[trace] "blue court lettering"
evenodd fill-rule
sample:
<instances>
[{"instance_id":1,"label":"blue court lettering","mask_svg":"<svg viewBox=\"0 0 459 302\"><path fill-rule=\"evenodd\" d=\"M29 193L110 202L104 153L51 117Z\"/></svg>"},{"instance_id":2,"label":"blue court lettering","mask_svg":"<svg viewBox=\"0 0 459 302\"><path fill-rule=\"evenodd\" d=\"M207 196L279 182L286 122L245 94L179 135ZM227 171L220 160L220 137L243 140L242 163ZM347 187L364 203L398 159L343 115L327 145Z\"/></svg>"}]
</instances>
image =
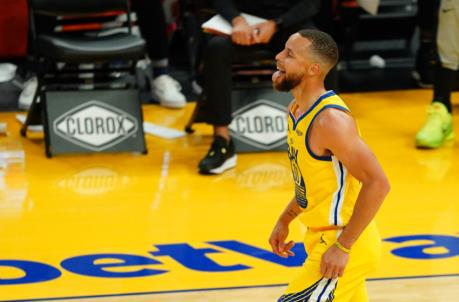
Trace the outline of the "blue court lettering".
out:
<instances>
[{"instance_id":1,"label":"blue court lettering","mask_svg":"<svg viewBox=\"0 0 459 302\"><path fill-rule=\"evenodd\" d=\"M65 259L61 262L61 267L68 272L88 277L111 278L152 277L159 275L173 272L166 269L158 258L169 257L175 260L185 268L199 272L227 272L256 269L243 263L244 258L240 258L242 263L233 263L229 265L221 265L206 255L213 253L238 253L277 265L288 267L296 267L301 266L307 256L302 243L297 243L293 249L295 257L284 258L278 257L270 251L235 240L211 241L206 243L216 248L196 248L186 243L153 245L157 250L148 252L154 257L146 257L138 255L109 253L105 254L94 254L78 256ZM459 237L444 235L412 235L387 238L384 242L399 244L390 252L396 256L409 259L432 260L459 256ZM16 285L50 281L63 276L61 270L48 264L26 260L16 260L0 260L0 285ZM8 276L5 272L15 270L22 273ZM9 268L9 270L1 270L1 268Z\"/></svg>"},{"instance_id":2,"label":"blue court lettering","mask_svg":"<svg viewBox=\"0 0 459 302\"><path fill-rule=\"evenodd\" d=\"M9 285L26 284L49 281L57 278L61 276L61 272L57 269L49 265L37 262L21 260L0 260L0 267L6 267L15 268L23 272L23 276L18 278L5 278L4 276L0 276L0 285Z\"/></svg>"},{"instance_id":3,"label":"blue court lettering","mask_svg":"<svg viewBox=\"0 0 459 302\"><path fill-rule=\"evenodd\" d=\"M135 255L123 254L95 254L93 255L88 255L75 257L62 261L61 266L65 269L76 274L95 277L112 278L117 278L140 277L156 275L166 273L166 270L149 269L140 267L138 266L161 264L161 262L154 259L144 257ZM122 267L124 268L129 267L133 267L133 269L129 271L119 271L117 272L105 270L107 268L119 268ZM106 263L96 264L96 262L101 260L112 260L112 263Z\"/></svg>"},{"instance_id":4,"label":"blue court lettering","mask_svg":"<svg viewBox=\"0 0 459 302\"><path fill-rule=\"evenodd\" d=\"M206 256L209 253L220 253L220 251L211 248L201 249L196 249L187 244L180 244L154 245L159 251L150 253L154 256L169 256L187 268L193 270L205 272L222 272L242 270L249 269L250 267L240 264L225 266L220 265Z\"/></svg>"},{"instance_id":5,"label":"blue court lettering","mask_svg":"<svg viewBox=\"0 0 459 302\"><path fill-rule=\"evenodd\" d=\"M436 259L453 257L459 255L459 238L457 237L442 235L414 235L410 236L404 236L388 238L383 241L399 243L422 241L428 241L433 242L428 244L421 244L405 247L397 248L391 251L391 253L397 256L405 258L414 259ZM439 248L439 247L444 249L446 251L443 253L429 253L429 248Z\"/></svg>"}]
</instances>

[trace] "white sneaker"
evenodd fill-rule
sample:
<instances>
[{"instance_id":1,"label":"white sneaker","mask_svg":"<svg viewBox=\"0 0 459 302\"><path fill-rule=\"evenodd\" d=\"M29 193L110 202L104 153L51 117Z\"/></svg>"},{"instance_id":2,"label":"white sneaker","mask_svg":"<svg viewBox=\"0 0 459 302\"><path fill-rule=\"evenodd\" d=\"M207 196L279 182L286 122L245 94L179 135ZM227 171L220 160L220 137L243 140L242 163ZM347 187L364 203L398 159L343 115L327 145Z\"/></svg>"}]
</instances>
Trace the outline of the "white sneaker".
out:
<instances>
[{"instance_id":1,"label":"white sneaker","mask_svg":"<svg viewBox=\"0 0 459 302\"><path fill-rule=\"evenodd\" d=\"M3 82L8 82L12 80L15 76L17 68L17 66L13 64L7 63L1 63L0 66L0 83Z\"/></svg>"},{"instance_id":2,"label":"white sneaker","mask_svg":"<svg viewBox=\"0 0 459 302\"><path fill-rule=\"evenodd\" d=\"M186 103L186 99L184 95L180 92L181 88L180 84L175 80L168 75L161 75L151 81L151 88L153 97L159 99L160 105L165 107L174 108L181 108L185 107Z\"/></svg>"},{"instance_id":3,"label":"white sneaker","mask_svg":"<svg viewBox=\"0 0 459 302\"><path fill-rule=\"evenodd\" d=\"M37 77L35 76L27 80L23 85L23 89L19 97L18 104L19 109L24 110L28 110L32 104L33 98L37 89L38 83ZM39 102L39 98L37 101Z\"/></svg>"}]
</instances>

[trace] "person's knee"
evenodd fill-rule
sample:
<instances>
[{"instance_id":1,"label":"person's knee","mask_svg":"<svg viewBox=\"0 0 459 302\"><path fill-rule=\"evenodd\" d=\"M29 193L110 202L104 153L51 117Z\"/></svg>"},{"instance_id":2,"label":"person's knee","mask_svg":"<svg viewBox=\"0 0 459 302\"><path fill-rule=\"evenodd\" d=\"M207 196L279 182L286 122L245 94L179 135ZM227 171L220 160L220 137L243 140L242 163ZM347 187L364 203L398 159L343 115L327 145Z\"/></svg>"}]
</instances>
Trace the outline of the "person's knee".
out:
<instances>
[{"instance_id":1,"label":"person's knee","mask_svg":"<svg viewBox=\"0 0 459 302\"><path fill-rule=\"evenodd\" d=\"M232 53L232 48L233 46L231 40L227 38L223 37L215 36L209 42L206 49L206 54L205 56L207 61L210 60L214 60L223 61L231 59Z\"/></svg>"}]
</instances>

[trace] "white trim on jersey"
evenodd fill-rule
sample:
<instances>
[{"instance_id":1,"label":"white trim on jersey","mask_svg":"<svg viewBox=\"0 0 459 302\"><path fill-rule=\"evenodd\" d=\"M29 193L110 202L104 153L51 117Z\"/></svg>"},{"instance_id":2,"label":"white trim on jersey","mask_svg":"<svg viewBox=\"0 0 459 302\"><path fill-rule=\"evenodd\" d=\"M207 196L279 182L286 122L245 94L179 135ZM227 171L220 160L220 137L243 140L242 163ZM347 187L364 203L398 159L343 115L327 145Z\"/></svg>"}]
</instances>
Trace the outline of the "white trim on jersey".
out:
<instances>
[{"instance_id":1,"label":"white trim on jersey","mask_svg":"<svg viewBox=\"0 0 459 302\"><path fill-rule=\"evenodd\" d=\"M341 162L334 156L332 156L332 161L337 183L337 190L333 193L332 198L329 215L329 224L332 225L342 226L343 222L342 223L341 212L344 201L345 191L345 185L347 174L347 170Z\"/></svg>"}]
</instances>

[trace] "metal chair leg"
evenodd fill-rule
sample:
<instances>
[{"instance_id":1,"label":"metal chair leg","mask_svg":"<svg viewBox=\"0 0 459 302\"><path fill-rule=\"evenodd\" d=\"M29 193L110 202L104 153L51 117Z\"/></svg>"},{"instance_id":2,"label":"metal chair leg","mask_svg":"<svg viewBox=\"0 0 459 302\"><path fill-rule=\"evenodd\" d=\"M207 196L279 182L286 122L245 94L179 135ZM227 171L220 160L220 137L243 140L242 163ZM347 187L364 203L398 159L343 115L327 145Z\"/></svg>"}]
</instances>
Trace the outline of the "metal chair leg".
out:
<instances>
[{"instance_id":1,"label":"metal chair leg","mask_svg":"<svg viewBox=\"0 0 459 302\"><path fill-rule=\"evenodd\" d=\"M30 107L28 111L26 119L20 130L20 133L22 137L26 137L27 136L27 132L28 126L29 126L34 115L35 113L36 115L36 110L40 110L40 107L38 103L38 97L39 97L42 86L41 81L42 80L38 79L38 84Z\"/></svg>"}]
</instances>

